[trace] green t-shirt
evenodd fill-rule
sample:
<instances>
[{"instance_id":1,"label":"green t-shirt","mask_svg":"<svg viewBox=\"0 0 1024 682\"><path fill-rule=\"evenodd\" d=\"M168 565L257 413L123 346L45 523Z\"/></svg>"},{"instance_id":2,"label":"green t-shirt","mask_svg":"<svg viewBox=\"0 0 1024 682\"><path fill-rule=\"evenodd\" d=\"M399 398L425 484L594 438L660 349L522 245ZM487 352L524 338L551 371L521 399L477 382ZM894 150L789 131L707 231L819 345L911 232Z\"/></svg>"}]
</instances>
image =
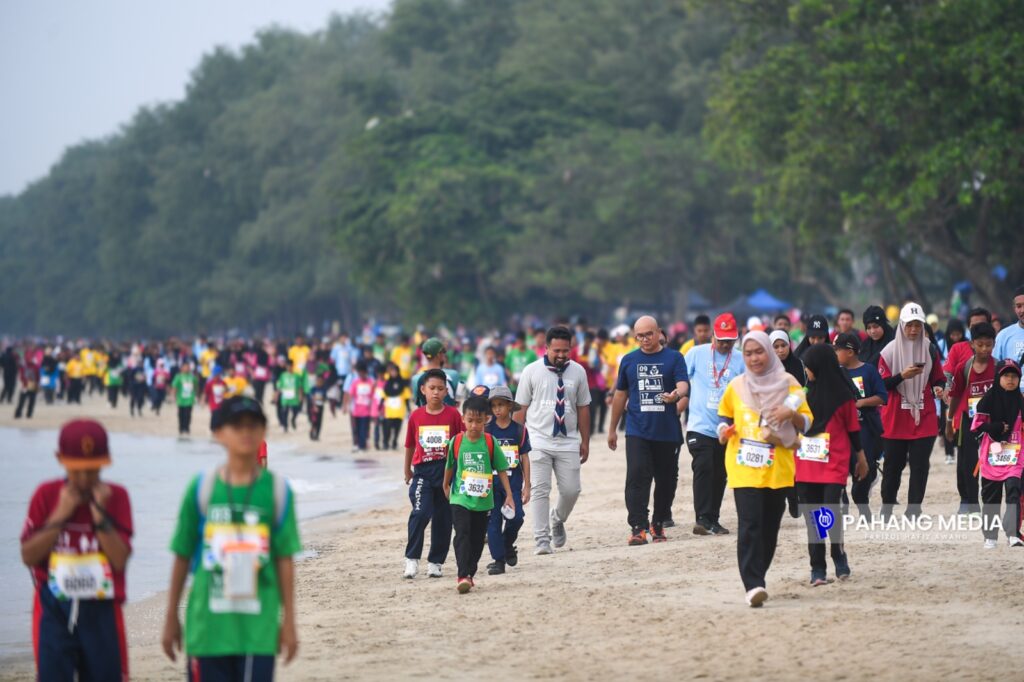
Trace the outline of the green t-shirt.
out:
<instances>
[{"instance_id":1,"label":"green t-shirt","mask_svg":"<svg viewBox=\"0 0 1024 682\"><path fill-rule=\"evenodd\" d=\"M506 350L505 359L505 365L510 377L510 384L517 384L524 368L529 364L537 360L537 355L532 349L526 348L521 349L512 347Z\"/></svg>"},{"instance_id":2,"label":"green t-shirt","mask_svg":"<svg viewBox=\"0 0 1024 682\"><path fill-rule=\"evenodd\" d=\"M205 520L201 518L197 498L200 475L193 479L186 491L170 547L175 556L195 558L193 583L188 598L185 620L185 650L188 656L276 655L279 632L280 597L275 559L296 555L302 548L297 526L293 496L288 487L281 520L274 522L274 476L262 469L260 476L252 486L233 486L229 487L218 477L213 487ZM224 547L239 542L251 543L257 560L256 594L248 597L224 597Z\"/></svg>"},{"instance_id":3,"label":"green t-shirt","mask_svg":"<svg viewBox=\"0 0 1024 682\"><path fill-rule=\"evenodd\" d=\"M175 393L176 403L178 407L192 407L195 403L198 386L198 382L196 376L192 373L179 372L171 383Z\"/></svg>"},{"instance_id":4,"label":"green t-shirt","mask_svg":"<svg viewBox=\"0 0 1024 682\"><path fill-rule=\"evenodd\" d=\"M106 386L111 387L119 387L123 385L123 368L119 367L115 368L108 368L106 374Z\"/></svg>"},{"instance_id":5,"label":"green t-shirt","mask_svg":"<svg viewBox=\"0 0 1024 682\"><path fill-rule=\"evenodd\" d=\"M277 381L276 386L281 395L281 404L284 406L296 406L301 405L300 386L301 388L301 379L299 375L289 371L282 373Z\"/></svg>"},{"instance_id":6,"label":"green t-shirt","mask_svg":"<svg viewBox=\"0 0 1024 682\"><path fill-rule=\"evenodd\" d=\"M461 440L457 461L454 455L455 437L450 440L446 468L454 468L451 488L450 503L461 506L472 511L488 511L494 508L493 487L497 482L494 477L495 471L507 471L508 463L501 449L495 442L493 468L484 433L478 441L472 441L464 434Z\"/></svg>"}]
</instances>

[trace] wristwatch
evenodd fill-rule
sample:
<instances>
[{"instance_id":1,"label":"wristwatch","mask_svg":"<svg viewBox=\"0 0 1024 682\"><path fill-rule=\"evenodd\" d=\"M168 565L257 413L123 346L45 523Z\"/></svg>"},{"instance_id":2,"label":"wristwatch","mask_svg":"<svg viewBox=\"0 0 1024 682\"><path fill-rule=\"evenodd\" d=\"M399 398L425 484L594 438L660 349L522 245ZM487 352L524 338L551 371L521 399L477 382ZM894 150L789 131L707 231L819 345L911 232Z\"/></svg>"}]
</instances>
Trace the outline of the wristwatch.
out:
<instances>
[{"instance_id":1,"label":"wristwatch","mask_svg":"<svg viewBox=\"0 0 1024 682\"><path fill-rule=\"evenodd\" d=\"M112 530L113 526L109 518L105 518L99 523L94 525L94 529L99 532L106 532Z\"/></svg>"}]
</instances>

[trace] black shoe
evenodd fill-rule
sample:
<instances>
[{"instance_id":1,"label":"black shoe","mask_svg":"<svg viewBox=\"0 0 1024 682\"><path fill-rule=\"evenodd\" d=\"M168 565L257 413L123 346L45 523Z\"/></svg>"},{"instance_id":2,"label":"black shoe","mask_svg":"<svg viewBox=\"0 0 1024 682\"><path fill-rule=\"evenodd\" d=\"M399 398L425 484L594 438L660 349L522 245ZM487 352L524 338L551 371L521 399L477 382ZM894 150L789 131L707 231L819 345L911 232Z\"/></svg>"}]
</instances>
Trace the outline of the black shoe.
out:
<instances>
[{"instance_id":1,"label":"black shoe","mask_svg":"<svg viewBox=\"0 0 1024 682\"><path fill-rule=\"evenodd\" d=\"M505 573L505 562L496 561L491 563L487 567L487 571L488 575L499 575Z\"/></svg>"},{"instance_id":2,"label":"black shoe","mask_svg":"<svg viewBox=\"0 0 1024 682\"><path fill-rule=\"evenodd\" d=\"M790 493L787 495L788 509L789 513L792 518L800 518L798 499L794 491Z\"/></svg>"},{"instance_id":3,"label":"black shoe","mask_svg":"<svg viewBox=\"0 0 1024 682\"><path fill-rule=\"evenodd\" d=\"M693 534L702 536L713 535L712 523L703 518L699 518L693 526Z\"/></svg>"},{"instance_id":4,"label":"black shoe","mask_svg":"<svg viewBox=\"0 0 1024 682\"><path fill-rule=\"evenodd\" d=\"M720 525L719 521L712 521L711 524L711 530L713 535L726 535L730 534L730 531L724 527Z\"/></svg>"},{"instance_id":5,"label":"black shoe","mask_svg":"<svg viewBox=\"0 0 1024 682\"><path fill-rule=\"evenodd\" d=\"M515 567L518 562L518 558L517 549L514 545L510 548L506 549L506 558L505 563L509 566Z\"/></svg>"},{"instance_id":6,"label":"black shoe","mask_svg":"<svg viewBox=\"0 0 1024 682\"><path fill-rule=\"evenodd\" d=\"M670 518L664 521L663 520L662 526L665 528L670 528L675 527L675 523L673 519Z\"/></svg>"}]
</instances>

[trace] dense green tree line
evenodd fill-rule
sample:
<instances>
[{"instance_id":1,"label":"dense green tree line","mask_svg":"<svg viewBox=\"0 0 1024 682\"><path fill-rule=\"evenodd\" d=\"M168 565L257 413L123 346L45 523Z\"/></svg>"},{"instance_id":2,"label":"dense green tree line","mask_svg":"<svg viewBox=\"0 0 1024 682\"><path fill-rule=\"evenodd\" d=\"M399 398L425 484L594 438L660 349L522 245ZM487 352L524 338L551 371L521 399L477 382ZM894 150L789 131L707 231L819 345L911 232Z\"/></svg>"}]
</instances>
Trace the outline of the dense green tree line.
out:
<instances>
[{"instance_id":1,"label":"dense green tree line","mask_svg":"<svg viewBox=\"0 0 1024 682\"><path fill-rule=\"evenodd\" d=\"M48 175L17 196L0 198L0 269L7 285L0 303L0 331L116 334L251 329L271 323L284 332L323 318L351 322L370 311L407 321L495 321L515 312L579 311L597 316L624 304L672 310L693 290L722 301L762 284L799 301L854 302L870 293L853 277L857 258L878 275L878 292L893 299L908 290L924 298L959 278L970 279L984 298L999 301L1007 285L989 275L992 265L1004 263L1013 282L1024 277L1020 219L1023 13L1019 2L707 1L398 0L385 18L337 17L315 35L268 29L241 51L215 50L198 64L183 101L142 110L114 136L71 148Z\"/></svg>"}]
</instances>

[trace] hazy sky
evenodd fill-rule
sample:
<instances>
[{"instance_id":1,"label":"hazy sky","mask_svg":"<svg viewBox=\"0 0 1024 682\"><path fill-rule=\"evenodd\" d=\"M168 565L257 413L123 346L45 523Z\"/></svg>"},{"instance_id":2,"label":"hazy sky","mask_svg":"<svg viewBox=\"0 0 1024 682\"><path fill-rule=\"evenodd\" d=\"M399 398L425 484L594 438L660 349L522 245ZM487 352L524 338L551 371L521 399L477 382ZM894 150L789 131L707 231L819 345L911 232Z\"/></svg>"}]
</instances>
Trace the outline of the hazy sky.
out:
<instances>
[{"instance_id":1,"label":"hazy sky","mask_svg":"<svg viewBox=\"0 0 1024 682\"><path fill-rule=\"evenodd\" d=\"M0 194L19 192L31 181L44 176L69 145L116 132L140 106L182 98L191 72L203 55L217 45L236 47L250 41L256 30L275 24L308 32L323 28L331 12L346 14L356 10L383 12L390 5L390 0L0 0Z\"/></svg>"}]
</instances>

